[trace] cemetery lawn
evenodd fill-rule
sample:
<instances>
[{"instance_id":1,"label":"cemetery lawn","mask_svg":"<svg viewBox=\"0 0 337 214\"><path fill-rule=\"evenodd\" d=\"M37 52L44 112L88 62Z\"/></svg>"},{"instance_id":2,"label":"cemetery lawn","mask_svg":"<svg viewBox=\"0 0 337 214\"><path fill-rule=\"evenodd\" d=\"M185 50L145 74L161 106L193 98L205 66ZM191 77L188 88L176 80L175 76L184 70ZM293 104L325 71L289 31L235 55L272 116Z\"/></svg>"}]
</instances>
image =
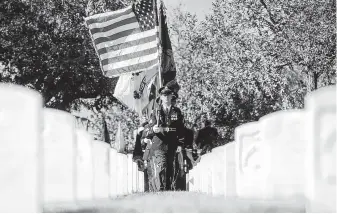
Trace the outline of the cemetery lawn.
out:
<instances>
[{"instance_id":1,"label":"cemetery lawn","mask_svg":"<svg viewBox=\"0 0 337 214\"><path fill-rule=\"evenodd\" d=\"M44 206L44 212L71 212L92 213L97 212L108 213L121 212L125 213L144 212L172 212L184 212L188 213L193 212L203 212L207 213L211 212L220 213L245 213L249 212L270 213L277 212L290 213L301 213L305 211L303 198L297 198L282 200L266 201L250 200L236 199L232 198L226 199L222 196L211 196L203 193L187 192L161 192L159 193L138 193L109 200L100 200L77 203L78 204L49 204Z\"/></svg>"}]
</instances>

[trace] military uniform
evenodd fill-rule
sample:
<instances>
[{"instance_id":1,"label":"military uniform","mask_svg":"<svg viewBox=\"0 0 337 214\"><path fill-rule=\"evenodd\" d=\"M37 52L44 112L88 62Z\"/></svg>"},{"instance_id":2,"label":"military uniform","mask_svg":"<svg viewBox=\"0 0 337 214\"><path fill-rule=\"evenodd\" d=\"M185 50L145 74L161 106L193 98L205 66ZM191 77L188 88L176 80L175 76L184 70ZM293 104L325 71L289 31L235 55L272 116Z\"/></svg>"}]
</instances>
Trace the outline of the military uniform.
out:
<instances>
[{"instance_id":1,"label":"military uniform","mask_svg":"<svg viewBox=\"0 0 337 214\"><path fill-rule=\"evenodd\" d=\"M150 151L150 165L152 173L152 179L150 179L150 185L153 191L174 190L175 188L176 165L175 160L176 151L178 146L183 146L184 142L184 132L183 117L180 109L174 106L171 106L170 109L165 109L161 106L156 114L152 114L149 124L150 129L149 130L146 137L152 140L152 145ZM153 127L158 124L159 127L163 128L162 132L156 133L153 131Z\"/></svg>"},{"instance_id":2,"label":"military uniform","mask_svg":"<svg viewBox=\"0 0 337 214\"><path fill-rule=\"evenodd\" d=\"M144 165L144 179L145 185L144 185L146 193L148 191L153 191L151 184L150 186L152 175L152 171L150 165L149 167L150 159L151 155L150 150L152 144L151 140L147 138L148 133L150 128L148 123L144 128L143 134L141 138L143 153L143 159L145 164Z\"/></svg>"},{"instance_id":3,"label":"military uniform","mask_svg":"<svg viewBox=\"0 0 337 214\"><path fill-rule=\"evenodd\" d=\"M133 153L133 161L142 160L143 155L143 151L141 142L141 138L143 134L143 130L139 129L137 131L135 143L135 147ZM141 128L143 128L142 126Z\"/></svg>"}]
</instances>

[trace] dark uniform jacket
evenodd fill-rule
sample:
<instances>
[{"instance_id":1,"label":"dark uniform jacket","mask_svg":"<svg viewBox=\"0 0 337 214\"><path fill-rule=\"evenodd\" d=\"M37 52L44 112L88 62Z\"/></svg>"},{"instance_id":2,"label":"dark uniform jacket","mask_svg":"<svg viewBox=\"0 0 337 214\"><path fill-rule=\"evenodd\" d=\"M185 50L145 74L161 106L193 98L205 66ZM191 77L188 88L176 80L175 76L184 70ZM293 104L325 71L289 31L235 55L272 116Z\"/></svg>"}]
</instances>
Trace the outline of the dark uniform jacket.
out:
<instances>
[{"instance_id":1,"label":"dark uniform jacket","mask_svg":"<svg viewBox=\"0 0 337 214\"><path fill-rule=\"evenodd\" d=\"M143 155L143 151L142 147L141 138L143 134L144 130L142 131L138 133L137 133L136 137L135 146L133 153L133 158L134 162L136 160L140 160L138 159L142 160Z\"/></svg>"},{"instance_id":2,"label":"dark uniform jacket","mask_svg":"<svg viewBox=\"0 0 337 214\"><path fill-rule=\"evenodd\" d=\"M155 113L151 115L151 118L149 124L149 130L146 137L152 139L152 146L151 150L161 150L165 151L172 150L170 151L176 150L177 146L183 146L184 142L184 131L183 116L180 109L178 107L172 106L169 112L167 112L161 107ZM157 123L157 118L159 121L159 127L171 129L172 130L168 130L158 133L154 133L153 128Z\"/></svg>"},{"instance_id":3,"label":"dark uniform jacket","mask_svg":"<svg viewBox=\"0 0 337 214\"><path fill-rule=\"evenodd\" d=\"M149 136L150 128L151 128L150 125L152 124L147 124L144 128L143 133L141 139L142 144L142 148L145 152L143 154L143 160L144 160L148 161L151 156L153 155L153 151L151 150L152 144L148 144L144 142L144 139L148 138L148 139L152 140L152 137L147 137Z\"/></svg>"}]
</instances>

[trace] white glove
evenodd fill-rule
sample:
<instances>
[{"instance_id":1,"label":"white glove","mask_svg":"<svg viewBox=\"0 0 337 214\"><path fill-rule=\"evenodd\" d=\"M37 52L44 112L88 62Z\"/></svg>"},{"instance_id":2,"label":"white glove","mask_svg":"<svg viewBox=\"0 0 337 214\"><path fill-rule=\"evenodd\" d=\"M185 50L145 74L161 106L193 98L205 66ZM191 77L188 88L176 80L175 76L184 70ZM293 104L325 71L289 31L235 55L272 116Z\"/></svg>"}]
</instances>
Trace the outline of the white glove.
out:
<instances>
[{"instance_id":1,"label":"white glove","mask_svg":"<svg viewBox=\"0 0 337 214\"><path fill-rule=\"evenodd\" d=\"M145 138L144 141L146 144L152 144L152 141L149 139Z\"/></svg>"},{"instance_id":2,"label":"white glove","mask_svg":"<svg viewBox=\"0 0 337 214\"><path fill-rule=\"evenodd\" d=\"M138 134L140 134L140 132L144 130L144 127L139 127L137 131L138 131Z\"/></svg>"},{"instance_id":3,"label":"white glove","mask_svg":"<svg viewBox=\"0 0 337 214\"><path fill-rule=\"evenodd\" d=\"M153 131L156 133L157 133L161 132L161 128L156 125L153 127Z\"/></svg>"}]
</instances>

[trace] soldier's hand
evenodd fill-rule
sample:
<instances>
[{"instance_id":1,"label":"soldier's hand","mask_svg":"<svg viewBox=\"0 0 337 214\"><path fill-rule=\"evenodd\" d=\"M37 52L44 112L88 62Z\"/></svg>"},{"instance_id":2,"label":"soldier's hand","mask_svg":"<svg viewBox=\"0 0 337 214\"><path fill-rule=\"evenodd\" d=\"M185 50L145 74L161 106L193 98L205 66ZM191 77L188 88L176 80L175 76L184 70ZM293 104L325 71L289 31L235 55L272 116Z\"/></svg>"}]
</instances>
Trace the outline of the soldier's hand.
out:
<instances>
[{"instance_id":1,"label":"soldier's hand","mask_svg":"<svg viewBox=\"0 0 337 214\"><path fill-rule=\"evenodd\" d=\"M180 146L178 146L177 149L177 153L180 153L182 151L182 147Z\"/></svg>"},{"instance_id":2,"label":"soldier's hand","mask_svg":"<svg viewBox=\"0 0 337 214\"><path fill-rule=\"evenodd\" d=\"M140 132L144 130L144 127L139 127L137 131L138 133L139 135L140 133Z\"/></svg>"},{"instance_id":3,"label":"soldier's hand","mask_svg":"<svg viewBox=\"0 0 337 214\"><path fill-rule=\"evenodd\" d=\"M153 127L153 131L156 133L157 133L161 132L161 128L156 125Z\"/></svg>"},{"instance_id":4,"label":"soldier's hand","mask_svg":"<svg viewBox=\"0 0 337 214\"><path fill-rule=\"evenodd\" d=\"M145 137L144 142L147 144L151 144L152 143L150 139L146 138Z\"/></svg>"}]
</instances>

